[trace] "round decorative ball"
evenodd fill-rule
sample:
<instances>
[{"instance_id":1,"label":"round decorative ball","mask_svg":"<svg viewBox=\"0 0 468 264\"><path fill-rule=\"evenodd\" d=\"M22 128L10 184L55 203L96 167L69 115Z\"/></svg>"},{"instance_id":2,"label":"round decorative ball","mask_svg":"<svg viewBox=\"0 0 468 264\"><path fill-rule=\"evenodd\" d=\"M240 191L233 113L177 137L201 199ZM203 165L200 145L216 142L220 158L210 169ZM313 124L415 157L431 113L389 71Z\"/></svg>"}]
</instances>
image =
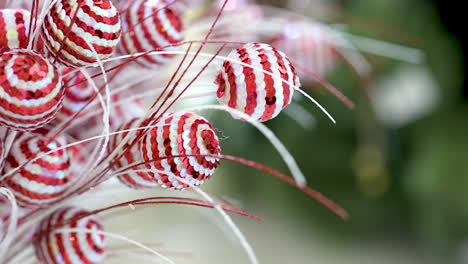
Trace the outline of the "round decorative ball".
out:
<instances>
[{"instance_id":1,"label":"round decorative ball","mask_svg":"<svg viewBox=\"0 0 468 264\"><path fill-rule=\"evenodd\" d=\"M154 50L159 51L164 47L163 51L168 51L177 49L177 47L166 47L172 44L177 43L183 40L183 25L181 17L173 11L170 7L166 7L165 1L145 0L134 0L128 6L127 11L122 17L124 33L122 37L121 48L122 52L126 54L131 54L148 52ZM137 60L138 63L150 68L169 62L175 56L171 54L158 54L145 56Z\"/></svg>"},{"instance_id":2,"label":"round decorative ball","mask_svg":"<svg viewBox=\"0 0 468 264\"><path fill-rule=\"evenodd\" d=\"M0 9L0 52L4 52L8 51L12 49L23 49L27 48L28 44L28 37L30 26L30 12L26 10L22 9Z\"/></svg>"},{"instance_id":3,"label":"round decorative ball","mask_svg":"<svg viewBox=\"0 0 468 264\"><path fill-rule=\"evenodd\" d=\"M320 24L297 22L299 23L289 23L282 34L273 40L271 44L288 54L288 57L293 60L295 64L300 66L297 71L301 79L310 82L316 82L310 75L316 75L323 78L335 68L342 58L337 47L335 36L331 34L329 29Z\"/></svg>"},{"instance_id":4,"label":"round decorative ball","mask_svg":"<svg viewBox=\"0 0 468 264\"><path fill-rule=\"evenodd\" d=\"M18 204L24 207L36 208L49 205L62 198L64 193L71 185L73 178L70 168L70 156L67 149L58 149L66 144L65 138L60 136L55 139L48 138L40 134L32 133L25 133L15 140L7 157L4 168L4 174L8 174L17 168L20 168L2 180L2 185L10 189L16 197ZM37 157L41 157L36 160L29 161ZM54 151L50 153L47 152Z\"/></svg>"},{"instance_id":5,"label":"round decorative ball","mask_svg":"<svg viewBox=\"0 0 468 264\"><path fill-rule=\"evenodd\" d=\"M143 161L141 153L139 149L139 144L131 145L132 141L144 130L138 130L133 132L126 132L118 134L111 138L109 146L111 147L111 151L114 151L123 140L131 133L136 137L134 138L129 138L125 145L123 146L122 151L126 151L124 155L120 159L116 161L115 166L116 169L122 169L129 166ZM149 174L145 172L136 172L139 170L144 170L146 166L138 166L128 170L128 173L116 176L118 180L128 187L136 189L159 187L159 183ZM121 126L117 131L127 130L143 126L141 119L135 119Z\"/></svg>"},{"instance_id":6,"label":"round decorative ball","mask_svg":"<svg viewBox=\"0 0 468 264\"><path fill-rule=\"evenodd\" d=\"M110 57L113 53L120 40L121 28L120 20L118 11L110 0L85 0L81 1L71 0L58 0L51 8L44 21L41 33L45 46L52 56L62 63L68 66L75 67L85 66L96 63L99 59L104 60Z\"/></svg>"},{"instance_id":7,"label":"round decorative ball","mask_svg":"<svg viewBox=\"0 0 468 264\"><path fill-rule=\"evenodd\" d=\"M267 44L249 43L233 51L227 56L234 61L228 60L224 61L215 82L218 85L217 96L219 103L238 110L261 122L269 120L275 117L291 102L294 89L290 84L299 87L300 83L294 67L284 53ZM243 64L237 63L232 61L242 62Z\"/></svg>"},{"instance_id":8,"label":"round decorative ball","mask_svg":"<svg viewBox=\"0 0 468 264\"><path fill-rule=\"evenodd\" d=\"M63 106L57 114L57 121L62 122L73 116L83 108L95 94L95 90L93 88L88 82L86 78L80 71L73 73L73 69L69 67L65 67L61 72L64 87L66 88L64 97ZM83 112L78 117L82 117L87 114Z\"/></svg>"},{"instance_id":9,"label":"round decorative ball","mask_svg":"<svg viewBox=\"0 0 468 264\"><path fill-rule=\"evenodd\" d=\"M46 59L37 53L32 51L18 50L13 50L3 53L0 57L0 124L13 129L22 131L33 130L43 126L54 118L57 112L61 108L64 92L61 77L56 67Z\"/></svg>"},{"instance_id":10,"label":"round decorative ball","mask_svg":"<svg viewBox=\"0 0 468 264\"><path fill-rule=\"evenodd\" d=\"M104 260L106 243L105 236L100 233L104 230L99 218L82 209L74 207L67 207L56 211L40 222L36 235L37 238L34 243L34 247L36 255L41 264L55 264L59 263L74 264L96 264L100 263ZM53 232L62 229L79 229L82 231L70 232Z\"/></svg>"},{"instance_id":11,"label":"round decorative ball","mask_svg":"<svg viewBox=\"0 0 468 264\"><path fill-rule=\"evenodd\" d=\"M160 170L157 173L149 172L150 176L154 177L161 187L172 189L181 190L191 187L190 185L197 186L201 185L213 175L219 163L219 159L200 155L219 155L221 152L220 143L217 135L211 124L204 118L195 113L179 111L171 114L165 115L158 121L157 126L150 131L140 142L140 150L147 169ZM184 179L188 184L177 179L174 175ZM169 172L175 175L164 174L164 172Z\"/></svg>"}]
</instances>

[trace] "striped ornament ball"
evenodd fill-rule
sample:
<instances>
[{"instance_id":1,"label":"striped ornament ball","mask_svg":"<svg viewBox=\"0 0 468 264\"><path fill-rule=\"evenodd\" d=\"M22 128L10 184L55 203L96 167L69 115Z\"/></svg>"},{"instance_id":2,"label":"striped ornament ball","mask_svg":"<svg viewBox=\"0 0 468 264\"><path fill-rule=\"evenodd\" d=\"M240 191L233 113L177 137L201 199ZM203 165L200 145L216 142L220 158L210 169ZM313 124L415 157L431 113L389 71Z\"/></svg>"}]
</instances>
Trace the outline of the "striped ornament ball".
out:
<instances>
[{"instance_id":1,"label":"striped ornament ball","mask_svg":"<svg viewBox=\"0 0 468 264\"><path fill-rule=\"evenodd\" d=\"M26 10L20 9L2 9L0 12L0 52L4 52L13 49L26 49L28 45L28 35L30 27L30 12Z\"/></svg>"},{"instance_id":2,"label":"striped ornament ball","mask_svg":"<svg viewBox=\"0 0 468 264\"><path fill-rule=\"evenodd\" d=\"M34 208L47 206L62 198L64 193L71 185L73 178L70 167L70 156L67 149L58 149L66 144L65 138L60 136L55 139L48 138L40 134L32 133L23 133L20 137L15 140L7 157L4 166L3 175L10 174L0 183L5 187L9 188L15 196L18 204L24 207Z\"/></svg>"},{"instance_id":3,"label":"striped ornament ball","mask_svg":"<svg viewBox=\"0 0 468 264\"><path fill-rule=\"evenodd\" d=\"M105 236L99 232L103 232L103 226L99 218L82 209L74 207L66 207L56 211L40 222L36 234L36 239L34 242L34 247L37 258L43 264L56 264L60 263L73 264L96 264L100 263L104 260L106 244ZM61 229L78 229L81 231L69 232L55 232Z\"/></svg>"},{"instance_id":4,"label":"striped ornament ball","mask_svg":"<svg viewBox=\"0 0 468 264\"><path fill-rule=\"evenodd\" d=\"M143 161L141 153L139 148L139 144L132 145L133 141L143 130L136 130L136 131L120 133L111 138L109 144L110 148L110 152L114 151L127 137L130 133L133 137L128 138L121 150L126 152L116 162L114 166L116 170L120 170ZM151 188L159 186L159 183L155 180L156 179L146 172L141 172L146 168L143 166L138 166L127 170L127 173L118 175L117 179L122 183L128 187L136 189ZM141 119L133 119L120 127L118 131L133 129L143 126Z\"/></svg>"},{"instance_id":5,"label":"striped ornament ball","mask_svg":"<svg viewBox=\"0 0 468 264\"><path fill-rule=\"evenodd\" d=\"M24 131L36 129L51 121L61 107L64 93L61 77L56 67L46 59L37 53L31 51L19 50L14 50L3 53L0 57L0 124L15 130L20 130Z\"/></svg>"},{"instance_id":6,"label":"striped ornament ball","mask_svg":"<svg viewBox=\"0 0 468 264\"><path fill-rule=\"evenodd\" d=\"M121 28L120 20L118 11L110 0L58 0L52 7L46 16L42 27L41 36L47 49L51 56L67 66L74 67L86 66L108 58L112 55L120 40Z\"/></svg>"},{"instance_id":7,"label":"striped ornament ball","mask_svg":"<svg viewBox=\"0 0 468 264\"><path fill-rule=\"evenodd\" d=\"M269 120L275 117L291 102L294 90L293 85L299 87L300 83L294 67L284 53L267 44L249 43L240 48L232 51L228 56L229 60L225 60L215 81L218 87L217 96L219 103L238 110L261 122Z\"/></svg>"},{"instance_id":8,"label":"striped ornament ball","mask_svg":"<svg viewBox=\"0 0 468 264\"><path fill-rule=\"evenodd\" d=\"M172 44L177 43L183 40L183 22L179 15L172 11L170 7L166 7L165 1L145 0L136 0L130 2L127 8L127 12L122 17L123 31L125 32L122 37L121 49L124 54L132 54L148 52L153 50L160 51L162 47L164 51L176 50L178 47L166 47ZM170 54L159 54L144 56L136 61L147 68L153 68L170 61L175 56Z\"/></svg>"},{"instance_id":9,"label":"striped ornament ball","mask_svg":"<svg viewBox=\"0 0 468 264\"><path fill-rule=\"evenodd\" d=\"M154 170L159 170L159 172L148 172L161 187L179 190L201 185L213 175L219 163L219 159L200 155L220 155L221 151L219 139L215 131L209 122L204 118L195 113L180 111L165 115L157 122L158 126L152 129L140 142L140 150L147 169ZM183 179L185 182L179 180L174 175ZM167 174L163 172L172 173Z\"/></svg>"},{"instance_id":10,"label":"striped ornament ball","mask_svg":"<svg viewBox=\"0 0 468 264\"><path fill-rule=\"evenodd\" d=\"M85 107L92 98L96 94L94 89L88 82L85 76L80 72L73 73L73 69L69 67L64 67L61 72L63 83L66 88L64 97L63 106L57 114L56 120L59 122L65 121L73 116ZM80 113L77 117L83 117L87 113Z\"/></svg>"}]
</instances>

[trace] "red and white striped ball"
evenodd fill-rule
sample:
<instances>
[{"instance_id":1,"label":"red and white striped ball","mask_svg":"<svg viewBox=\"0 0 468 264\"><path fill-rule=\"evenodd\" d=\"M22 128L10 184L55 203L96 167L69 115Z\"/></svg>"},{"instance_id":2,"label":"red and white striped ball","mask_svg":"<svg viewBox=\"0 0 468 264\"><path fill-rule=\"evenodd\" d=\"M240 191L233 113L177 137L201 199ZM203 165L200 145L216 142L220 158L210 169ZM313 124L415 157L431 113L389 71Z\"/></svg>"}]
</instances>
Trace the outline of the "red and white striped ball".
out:
<instances>
[{"instance_id":1,"label":"red and white striped ball","mask_svg":"<svg viewBox=\"0 0 468 264\"><path fill-rule=\"evenodd\" d=\"M142 162L143 160L138 144L131 146L132 141L144 130L138 130L134 132L125 132L112 137L109 146L111 147L111 151L115 150L122 141L126 138L129 133L135 136L127 140L121 151L126 151L125 153L115 164L115 169L122 169L130 165ZM145 170L145 166L139 166L128 170L128 173L117 176L118 180L128 187L136 189L159 187L159 183L149 174L145 172L135 172L138 170ZM118 131L126 130L143 126L141 119L135 119L121 126Z\"/></svg>"},{"instance_id":2,"label":"red and white striped ball","mask_svg":"<svg viewBox=\"0 0 468 264\"><path fill-rule=\"evenodd\" d=\"M284 32L276 39L271 43L275 46L288 54L288 55L297 67L297 71L302 80L312 82L316 81L310 76L315 75L323 78L334 69L341 59L341 56L337 50L335 41L329 31L319 24L303 23L290 23L285 28Z\"/></svg>"},{"instance_id":3,"label":"red and white striped ball","mask_svg":"<svg viewBox=\"0 0 468 264\"><path fill-rule=\"evenodd\" d=\"M30 27L30 12L26 10L20 9L2 9L0 12L0 52L4 52L13 49L23 49L27 48L28 44L28 35Z\"/></svg>"},{"instance_id":4,"label":"red and white striped ball","mask_svg":"<svg viewBox=\"0 0 468 264\"><path fill-rule=\"evenodd\" d=\"M122 47L121 49L123 53L128 54L142 53L160 49L165 46L164 51L178 50L178 47L165 47L183 40L183 25L181 17L168 7L163 7L167 4L163 1L147 0L134 0L129 5L127 11L122 17L123 25ZM137 60L138 63L150 68L169 62L174 55L159 54L145 56Z\"/></svg>"},{"instance_id":5,"label":"red and white striped ball","mask_svg":"<svg viewBox=\"0 0 468 264\"><path fill-rule=\"evenodd\" d=\"M37 238L34 243L34 247L37 258L43 264L56 264L60 263L69 264L96 264L103 262L105 255L106 241L105 236L97 232L103 232L103 226L99 218L94 215L88 216L89 212L79 208L71 207L67 207L56 211L40 222L39 227L36 233ZM70 232L53 232L62 229L79 229L82 231Z\"/></svg>"},{"instance_id":6,"label":"red and white striped ball","mask_svg":"<svg viewBox=\"0 0 468 264\"><path fill-rule=\"evenodd\" d=\"M16 130L34 130L44 125L52 120L61 106L64 93L61 76L55 66L36 52L21 50L12 50L1 55L0 60L0 124Z\"/></svg>"},{"instance_id":7,"label":"red and white striped ball","mask_svg":"<svg viewBox=\"0 0 468 264\"><path fill-rule=\"evenodd\" d=\"M95 63L99 60L104 60L110 57L113 53L120 40L121 28L119 13L110 0L85 0L81 1L71 0L60 0L54 4L45 18L42 30L42 36L45 45L49 52L62 63L68 66L76 67L89 65Z\"/></svg>"},{"instance_id":8,"label":"red and white striped ball","mask_svg":"<svg viewBox=\"0 0 468 264\"><path fill-rule=\"evenodd\" d=\"M40 134L32 133L25 133L15 140L7 157L3 171L4 175L9 173L19 167L14 173L7 177L2 181L2 185L10 189L15 196L19 205L33 208L46 206L53 203L62 197L64 193L71 185L73 178L70 168L70 156L67 149L56 150L66 144L66 139L60 136L55 139L48 138ZM36 157L39 157L36 161L28 162ZM54 152L47 154L49 152L54 150ZM46 155L41 157L39 155Z\"/></svg>"},{"instance_id":9,"label":"red and white striped ball","mask_svg":"<svg viewBox=\"0 0 468 264\"><path fill-rule=\"evenodd\" d=\"M154 169L162 171L157 173L149 173L162 187L171 189L182 190L188 188L192 185L197 186L201 185L213 175L219 163L219 159L210 157L190 156L184 155L219 155L221 152L220 143L217 134L211 125L207 120L195 113L179 111L171 114L165 115L157 122L158 127L152 129L140 142L140 148L144 161L149 163L145 164L148 169ZM187 181L191 185L180 181L172 175L165 174L164 172L169 172ZM153 160L157 161L149 162Z\"/></svg>"},{"instance_id":10,"label":"red and white striped ball","mask_svg":"<svg viewBox=\"0 0 468 264\"><path fill-rule=\"evenodd\" d=\"M58 113L56 117L57 121L61 122L65 121L80 111L93 97L96 93L92 86L88 82L85 76L79 71L73 74L73 68L67 67L62 70L61 74L63 79L63 83L65 88L65 94L63 104L63 106ZM78 117L86 115L83 111Z\"/></svg>"},{"instance_id":11,"label":"red and white striped ball","mask_svg":"<svg viewBox=\"0 0 468 264\"><path fill-rule=\"evenodd\" d=\"M291 102L294 90L290 83L299 88L300 83L294 67L284 53L267 44L249 43L240 48L232 51L228 56L232 60L241 62L251 66L251 67L227 60L223 63L215 82L218 86L217 96L219 103L238 110L259 121L266 121L275 117Z\"/></svg>"},{"instance_id":12,"label":"red and white striped ball","mask_svg":"<svg viewBox=\"0 0 468 264\"><path fill-rule=\"evenodd\" d=\"M143 117L146 113L146 109L144 104L142 100L133 98L131 94L116 94L112 96L112 108L110 114L110 124L112 128L117 128L122 125L134 119Z\"/></svg>"}]
</instances>

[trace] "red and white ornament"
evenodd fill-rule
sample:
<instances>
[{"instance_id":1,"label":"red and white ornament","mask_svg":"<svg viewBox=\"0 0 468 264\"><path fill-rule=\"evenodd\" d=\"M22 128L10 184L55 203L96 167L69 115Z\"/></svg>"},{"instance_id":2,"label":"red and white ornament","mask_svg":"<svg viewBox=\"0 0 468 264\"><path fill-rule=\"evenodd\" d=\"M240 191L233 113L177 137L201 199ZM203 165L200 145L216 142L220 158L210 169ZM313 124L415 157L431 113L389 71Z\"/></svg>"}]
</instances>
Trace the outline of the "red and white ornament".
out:
<instances>
[{"instance_id":1,"label":"red and white ornament","mask_svg":"<svg viewBox=\"0 0 468 264\"><path fill-rule=\"evenodd\" d=\"M267 44L249 43L240 48L234 50L228 55L229 59L243 63L251 66L254 68L228 60L224 62L217 77L215 82L218 86L217 96L219 103L238 110L250 116L255 119L263 122L271 119L275 117L291 102L294 90L292 84L297 87L300 86L299 79L293 66L285 54L278 50Z\"/></svg>"},{"instance_id":2,"label":"red and white ornament","mask_svg":"<svg viewBox=\"0 0 468 264\"><path fill-rule=\"evenodd\" d=\"M27 48L28 44L28 35L30 27L30 12L26 10L20 9L2 9L0 12L0 52L4 52L13 49L23 49Z\"/></svg>"},{"instance_id":3,"label":"red and white ornament","mask_svg":"<svg viewBox=\"0 0 468 264\"><path fill-rule=\"evenodd\" d=\"M48 138L40 134L32 133L25 133L15 140L7 157L3 172L6 174L19 167L21 167L12 174L2 180L2 185L10 189L16 197L18 204L24 207L40 207L49 205L61 198L66 190L71 186L73 178L70 168L70 156L67 149L58 149L66 144L65 139L60 136L55 139ZM40 155L46 155L34 161L29 162L34 159ZM54 152L47 154L50 150Z\"/></svg>"},{"instance_id":4,"label":"red and white ornament","mask_svg":"<svg viewBox=\"0 0 468 264\"><path fill-rule=\"evenodd\" d=\"M36 234L37 238L34 243L34 247L37 258L43 264L56 264L60 263L73 264L97 264L102 262L105 256L106 241L104 235L97 233L103 231L103 226L99 218L94 215L88 216L89 213L85 210L73 207L68 207L57 210L40 223ZM79 229L84 232L53 232L61 229Z\"/></svg>"},{"instance_id":5,"label":"red and white ornament","mask_svg":"<svg viewBox=\"0 0 468 264\"><path fill-rule=\"evenodd\" d=\"M219 159L211 157L203 157L195 155L219 155L221 152L220 143L216 132L208 121L195 113L179 111L171 114L165 115L158 121L158 127L153 128L140 142L140 150L147 169L154 169L162 171L155 173L149 172L150 176L154 177L161 187L182 190L186 188L190 188L190 185L182 182L172 175L168 175L163 172L169 172L183 179L194 186L198 186L202 184L212 176L219 163Z\"/></svg>"},{"instance_id":6,"label":"red and white ornament","mask_svg":"<svg viewBox=\"0 0 468 264\"><path fill-rule=\"evenodd\" d=\"M63 106L57 114L56 121L62 122L66 120L74 115L82 109L96 93L92 86L88 82L84 75L79 71L75 73L72 73L73 69L68 67L67 67L62 70L61 74L63 79L64 88L66 86ZM82 113L78 116L81 117L87 113Z\"/></svg>"},{"instance_id":7,"label":"red and white ornament","mask_svg":"<svg viewBox=\"0 0 468 264\"><path fill-rule=\"evenodd\" d=\"M342 57L339 52L336 46L337 40L334 39L332 34L323 26L319 24L304 23L299 22L295 23L289 23L285 28L283 33L270 43L288 54L288 57L294 62L297 67L297 71L302 79L311 82L315 81L310 75L316 75L323 78L334 69Z\"/></svg>"},{"instance_id":8,"label":"red and white ornament","mask_svg":"<svg viewBox=\"0 0 468 264\"><path fill-rule=\"evenodd\" d=\"M123 32L121 49L124 54L131 54L147 52L159 49L165 46L164 51L168 51L177 49L177 47L165 47L183 40L183 25L182 20L179 15L172 11L170 7L166 7L165 1L151 0L135 0L128 5L127 12L122 16L123 26ZM154 67L169 62L174 55L159 54L145 56L137 60L137 62L147 67Z\"/></svg>"},{"instance_id":9,"label":"red and white ornament","mask_svg":"<svg viewBox=\"0 0 468 264\"><path fill-rule=\"evenodd\" d=\"M51 8L44 21L41 36L48 51L62 63L68 66L75 67L89 65L97 62L98 58L104 60L110 57L113 53L120 40L121 28L120 20L118 11L110 0L84 0L80 1L72 0L58 0Z\"/></svg>"},{"instance_id":10,"label":"red and white ornament","mask_svg":"<svg viewBox=\"0 0 468 264\"><path fill-rule=\"evenodd\" d=\"M144 170L146 166L139 166L128 170L128 173L121 175L116 177L125 185L131 188L139 189L146 188L152 188L160 185L151 175L145 172L137 172L137 170ZM121 150L127 152L116 162L115 167L118 169L122 169L131 165L142 162L143 160L138 144L131 146L134 138L130 138ZM109 145L112 151L116 149L121 142L126 138L129 133L134 133L135 137L139 135L143 130L138 130L134 132L125 132L112 137ZM131 129L143 126L141 119L135 119L121 126L118 131ZM130 146L131 148L130 150L126 151Z\"/></svg>"},{"instance_id":11,"label":"red and white ornament","mask_svg":"<svg viewBox=\"0 0 468 264\"><path fill-rule=\"evenodd\" d=\"M16 130L34 130L44 125L52 120L61 106L63 98L64 91L61 77L56 67L46 59L34 52L21 50L14 50L4 53L0 57L0 124Z\"/></svg>"},{"instance_id":12,"label":"red and white ornament","mask_svg":"<svg viewBox=\"0 0 468 264\"><path fill-rule=\"evenodd\" d=\"M112 108L110 114L110 124L112 128L117 128L122 125L134 119L143 117L146 113L146 109L144 104L142 100L133 98L131 93L126 94L116 94L112 96Z\"/></svg>"}]
</instances>

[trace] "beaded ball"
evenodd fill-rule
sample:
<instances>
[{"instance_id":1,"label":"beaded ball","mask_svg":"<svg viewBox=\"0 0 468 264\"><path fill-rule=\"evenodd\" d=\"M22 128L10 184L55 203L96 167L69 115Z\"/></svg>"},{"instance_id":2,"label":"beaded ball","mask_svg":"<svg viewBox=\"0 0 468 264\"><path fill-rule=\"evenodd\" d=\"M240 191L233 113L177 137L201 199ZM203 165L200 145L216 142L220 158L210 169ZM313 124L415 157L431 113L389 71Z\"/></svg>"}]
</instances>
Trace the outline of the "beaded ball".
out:
<instances>
[{"instance_id":1,"label":"beaded ball","mask_svg":"<svg viewBox=\"0 0 468 264\"><path fill-rule=\"evenodd\" d=\"M268 44L249 43L238 49L231 51L228 58L245 64L241 64L228 60L224 61L215 82L218 85L217 96L219 103L238 110L261 122L269 120L275 117L291 102L294 89L290 84L298 87L300 84L299 79L293 66L285 55Z\"/></svg>"},{"instance_id":2,"label":"beaded ball","mask_svg":"<svg viewBox=\"0 0 468 264\"><path fill-rule=\"evenodd\" d=\"M199 155L220 155L221 151L219 139L215 131L209 122L202 117L194 113L180 111L165 115L157 122L158 126L152 129L140 142L140 150L147 169L160 170L161 172L155 173L149 172L150 176L154 177L161 187L180 190L190 188L190 185L178 180L175 176L182 178L193 186L198 186L202 184L212 176L219 163L219 159L211 157L196 156ZM175 175L167 175L163 172L170 172Z\"/></svg>"},{"instance_id":3,"label":"beaded ball","mask_svg":"<svg viewBox=\"0 0 468 264\"><path fill-rule=\"evenodd\" d=\"M15 140L7 157L3 172L7 174L19 167L14 173L2 180L2 185L10 189L15 196L19 205L32 208L47 206L53 203L62 197L64 193L71 185L73 178L70 168L70 156L67 149L58 149L66 144L65 138L60 136L55 139L51 139L36 133L25 133ZM39 159L29 162L35 158ZM49 153L51 151L55 152Z\"/></svg>"},{"instance_id":4,"label":"beaded ball","mask_svg":"<svg viewBox=\"0 0 468 264\"><path fill-rule=\"evenodd\" d=\"M120 40L121 28L120 20L118 11L110 0L85 0L81 1L71 0L58 0L52 7L46 16L42 28L41 35L45 45L52 57L56 57L58 61L68 66L74 67L85 66L98 62L97 55L100 60L104 60L110 57L113 53Z\"/></svg>"},{"instance_id":5,"label":"beaded ball","mask_svg":"<svg viewBox=\"0 0 468 264\"><path fill-rule=\"evenodd\" d=\"M154 178L145 172L137 172L137 170L145 170L144 166L139 166L128 170L128 173L116 176L118 180L128 187L136 189L148 188L152 188L160 185ZM130 138L123 147L121 151L126 151L124 155L120 159L116 161L115 166L116 169L122 169L130 165L142 162L143 161L141 153L139 148L139 144L131 145L134 138ZM136 137L144 130L138 130L134 132L126 132L118 134L111 138L109 145L111 151L115 150L122 141L126 138L129 133L133 133ZM127 130L143 126L141 119L135 119L121 126L117 131ZM128 151L126 150L131 147Z\"/></svg>"},{"instance_id":6,"label":"beaded ball","mask_svg":"<svg viewBox=\"0 0 468 264\"><path fill-rule=\"evenodd\" d=\"M74 207L68 207L59 209L40 222L39 226L36 233L37 238L34 242L35 253L40 263L47 264L56 264L60 263L73 264L97 264L103 262L105 255L106 241L105 236L97 232L103 232L103 226L99 218L82 209ZM62 229L80 229L80 231L72 232L53 232Z\"/></svg>"},{"instance_id":7,"label":"beaded ball","mask_svg":"<svg viewBox=\"0 0 468 264\"><path fill-rule=\"evenodd\" d=\"M4 52L13 49L23 49L27 48L28 44L28 35L30 27L30 12L26 10L20 9L2 9L0 12L0 52Z\"/></svg>"},{"instance_id":8,"label":"beaded ball","mask_svg":"<svg viewBox=\"0 0 468 264\"><path fill-rule=\"evenodd\" d=\"M16 130L33 130L42 126L51 121L61 107L64 93L61 77L56 67L46 59L37 53L32 51L18 50L14 50L4 53L0 57L0 124Z\"/></svg>"},{"instance_id":9,"label":"beaded ball","mask_svg":"<svg viewBox=\"0 0 468 264\"><path fill-rule=\"evenodd\" d=\"M170 7L166 7L165 1L145 0L134 0L128 6L127 11L122 17L123 27L124 33L122 37L121 48L122 52L126 54L131 54L147 52L163 48L164 46L164 51L168 51L176 49L178 47L166 47L169 45L183 41L183 25L182 20L179 15L174 12ZM158 54L145 56L137 60L138 63L150 68L169 62L175 56L172 54Z\"/></svg>"},{"instance_id":10,"label":"beaded ball","mask_svg":"<svg viewBox=\"0 0 468 264\"><path fill-rule=\"evenodd\" d=\"M303 81L315 82L314 78L310 78L311 74L316 75L323 78L334 69L341 59L341 56L336 46L336 41L330 31L320 24L304 23L290 23L285 28L283 33L272 41L275 46L288 54L288 57L294 62L297 67L297 71Z\"/></svg>"},{"instance_id":11,"label":"beaded ball","mask_svg":"<svg viewBox=\"0 0 468 264\"><path fill-rule=\"evenodd\" d=\"M66 120L74 115L82 109L89 101L95 95L95 91L91 85L90 86L88 82L84 75L80 72L73 73L73 69L69 67L65 67L61 72L65 89L65 93L64 97L63 106L57 114L57 121L61 122ZM78 116L81 117L87 113L82 113Z\"/></svg>"}]
</instances>

